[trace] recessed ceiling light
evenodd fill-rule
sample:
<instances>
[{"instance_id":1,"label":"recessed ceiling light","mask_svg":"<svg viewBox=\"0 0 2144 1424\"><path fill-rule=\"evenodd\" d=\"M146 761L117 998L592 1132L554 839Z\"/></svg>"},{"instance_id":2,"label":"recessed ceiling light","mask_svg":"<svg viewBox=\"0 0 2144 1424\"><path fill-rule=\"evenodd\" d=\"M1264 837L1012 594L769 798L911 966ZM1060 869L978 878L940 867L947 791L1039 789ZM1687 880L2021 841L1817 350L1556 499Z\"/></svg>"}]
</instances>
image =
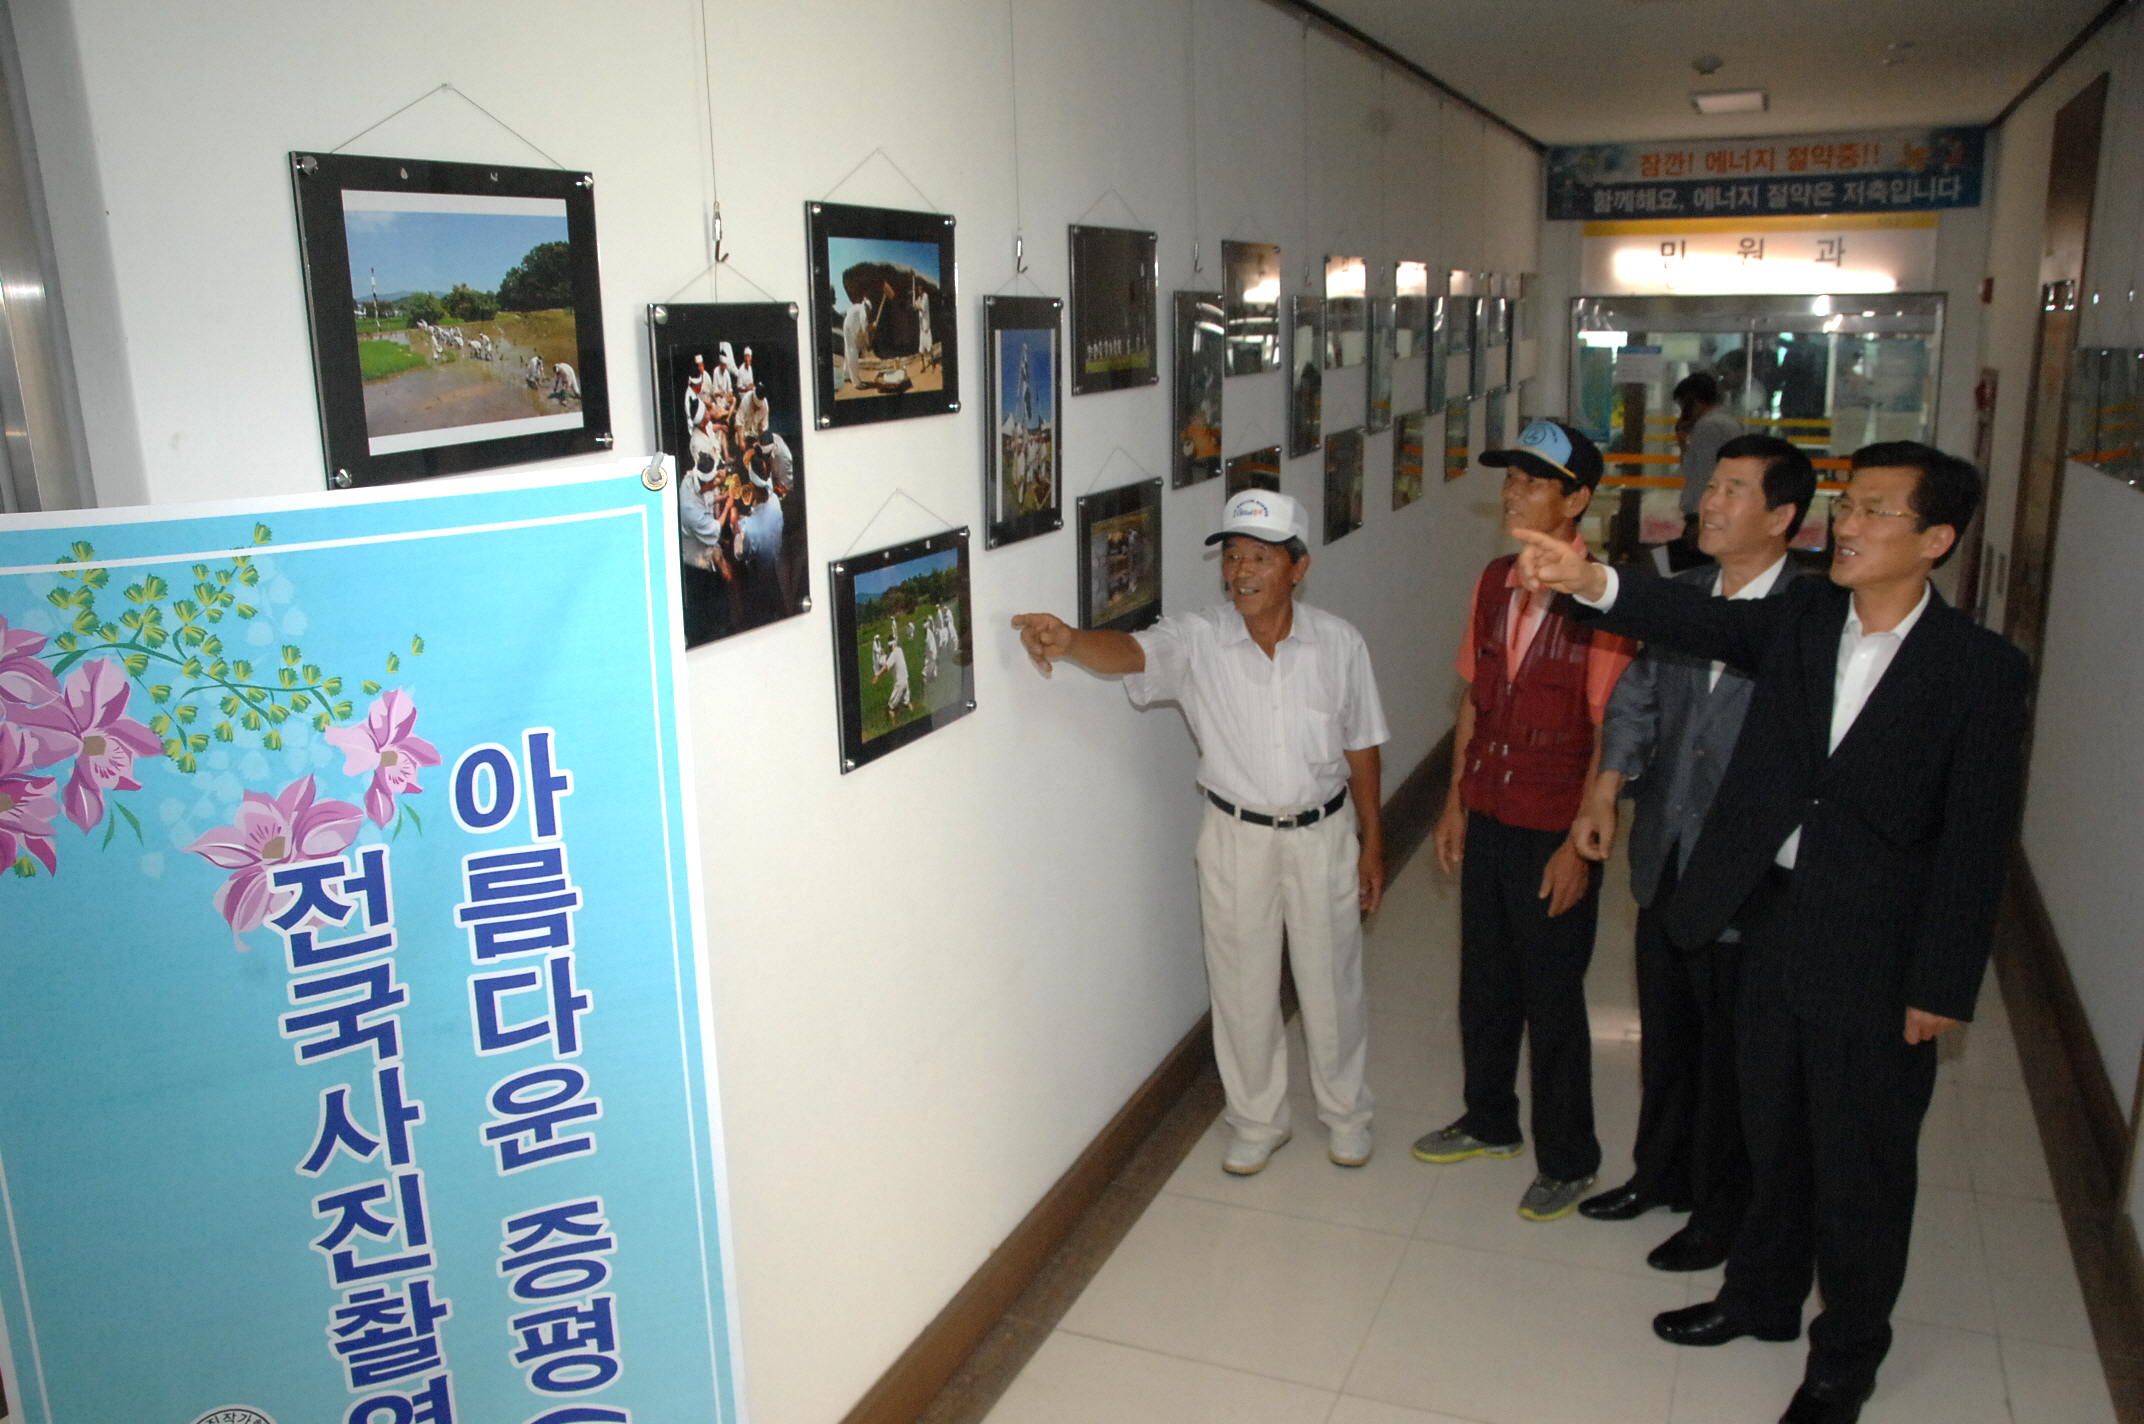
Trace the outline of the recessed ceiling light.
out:
<instances>
[{"instance_id":1,"label":"recessed ceiling light","mask_svg":"<svg viewBox=\"0 0 2144 1424\"><path fill-rule=\"evenodd\" d=\"M1762 89L1693 92L1690 97L1697 111L1706 115L1721 114L1762 112L1768 109L1768 94Z\"/></svg>"}]
</instances>

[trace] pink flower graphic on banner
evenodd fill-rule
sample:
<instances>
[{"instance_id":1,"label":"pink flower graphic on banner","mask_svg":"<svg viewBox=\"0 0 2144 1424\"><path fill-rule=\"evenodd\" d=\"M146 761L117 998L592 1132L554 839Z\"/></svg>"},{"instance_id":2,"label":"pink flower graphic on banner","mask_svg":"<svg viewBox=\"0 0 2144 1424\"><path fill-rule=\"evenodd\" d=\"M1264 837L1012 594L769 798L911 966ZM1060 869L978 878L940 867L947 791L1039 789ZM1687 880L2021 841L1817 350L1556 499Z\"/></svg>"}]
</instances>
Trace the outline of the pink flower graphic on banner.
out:
<instances>
[{"instance_id":1,"label":"pink flower graphic on banner","mask_svg":"<svg viewBox=\"0 0 2144 1424\"><path fill-rule=\"evenodd\" d=\"M274 892L268 879L271 866L332 856L347 848L355 838L363 815L357 806L341 801L315 801L315 779L309 774L293 782L274 798L246 790L233 825L215 828L185 848L232 873L214 896L214 905L238 935L253 930L267 920L274 895L291 896L295 891Z\"/></svg>"},{"instance_id":2,"label":"pink flower graphic on banner","mask_svg":"<svg viewBox=\"0 0 2144 1424\"><path fill-rule=\"evenodd\" d=\"M405 691L393 688L372 703L364 722L353 726L332 728L323 733L325 741L346 753L345 776L372 775L365 797L365 812L374 823L384 827L395 814L397 795L419 794L418 770L442 764L440 754L430 742L413 734L418 711Z\"/></svg>"},{"instance_id":3,"label":"pink flower graphic on banner","mask_svg":"<svg viewBox=\"0 0 2144 1424\"><path fill-rule=\"evenodd\" d=\"M54 793L54 777L32 775L32 742L21 729L0 722L0 871L12 866L25 851L36 858L51 873L56 873L56 854L52 819L59 809Z\"/></svg>"},{"instance_id":4,"label":"pink flower graphic on banner","mask_svg":"<svg viewBox=\"0 0 2144 1424\"><path fill-rule=\"evenodd\" d=\"M46 646L47 640L43 635L22 629L12 629L5 618L0 618L0 719L12 715L11 709L23 710L42 706L58 697L59 686L53 674L36 655Z\"/></svg>"},{"instance_id":5,"label":"pink flower graphic on banner","mask_svg":"<svg viewBox=\"0 0 2144 1424\"><path fill-rule=\"evenodd\" d=\"M117 661L106 659L79 666L68 674L59 701L21 713L18 719L41 744L38 754L41 765L73 755L75 766L64 792L65 814L83 831L91 830L104 818L106 790L140 790L132 775L135 757L162 755L162 741L148 727L124 714L132 688L124 668Z\"/></svg>"}]
</instances>

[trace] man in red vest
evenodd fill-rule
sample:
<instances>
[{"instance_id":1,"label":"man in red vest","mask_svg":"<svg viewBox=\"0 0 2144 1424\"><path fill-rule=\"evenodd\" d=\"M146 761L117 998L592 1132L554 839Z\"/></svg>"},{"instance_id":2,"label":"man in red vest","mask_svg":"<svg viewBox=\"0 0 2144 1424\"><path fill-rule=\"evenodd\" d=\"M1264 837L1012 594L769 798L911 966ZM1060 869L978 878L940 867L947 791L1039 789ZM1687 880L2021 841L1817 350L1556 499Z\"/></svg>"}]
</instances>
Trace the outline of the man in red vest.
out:
<instances>
[{"instance_id":1,"label":"man in red vest","mask_svg":"<svg viewBox=\"0 0 2144 1424\"><path fill-rule=\"evenodd\" d=\"M1492 560L1476 585L1456 667L1470 689L1459 711L1452 782L1434 838L1441 865L1461 877L1461 1021L1466 1113L1414 1145L1415 1156L1432 1164L1517 1155L1523 1148L1515 1081L1522 1034L1528 1038L1537 1175L1518 1205L1521 1217L1542 1222L1567 1217L1593 1185L1601 1156L1592 1116L1590 1032L1583 983L1595 940L1600 868L1580 855L1569 835L1598 764L1600 727L1611 691L1635 650L1629 640L1591 630L1568 619L1564 600L1520 588L1514 555ZM1582 432L1546 419L1527 426L1516 449L1487 451L1480 462L1506 470L1502 500L1505 531L1532 530L1584 548L1576 527L1602 474L1602 455Z\"/></svg>"}]
</instances>

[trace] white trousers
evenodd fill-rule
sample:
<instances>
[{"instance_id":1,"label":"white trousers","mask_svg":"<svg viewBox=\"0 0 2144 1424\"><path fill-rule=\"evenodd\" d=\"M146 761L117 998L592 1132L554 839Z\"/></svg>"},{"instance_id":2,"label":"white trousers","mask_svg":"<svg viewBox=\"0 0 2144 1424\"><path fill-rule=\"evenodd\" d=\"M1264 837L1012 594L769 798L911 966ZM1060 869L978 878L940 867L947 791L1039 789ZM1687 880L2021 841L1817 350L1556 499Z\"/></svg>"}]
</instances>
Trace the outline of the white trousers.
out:
<instances>
[{"instance_id":1,"label":"white trousers","mask_svg":"<svg viewBox=\"0 0 2144 1424\"><path fill-rule=\"evenodd\" d=\"M1208 803L1197 847L1206 961L1211 993L1215 1053L1226 1097L1225 1118L1240 1137L1273 1142L1290 1132L1286 1050L1279 996L1283 925L1300 1006L1318 1115L1332 1129L1366 1127L1373 1102L1364 1081L1367 1029L1361 970L1357 825L1352 802L1312 826L1288 829L1247 825Z\"/></svg>"}]
</instances>

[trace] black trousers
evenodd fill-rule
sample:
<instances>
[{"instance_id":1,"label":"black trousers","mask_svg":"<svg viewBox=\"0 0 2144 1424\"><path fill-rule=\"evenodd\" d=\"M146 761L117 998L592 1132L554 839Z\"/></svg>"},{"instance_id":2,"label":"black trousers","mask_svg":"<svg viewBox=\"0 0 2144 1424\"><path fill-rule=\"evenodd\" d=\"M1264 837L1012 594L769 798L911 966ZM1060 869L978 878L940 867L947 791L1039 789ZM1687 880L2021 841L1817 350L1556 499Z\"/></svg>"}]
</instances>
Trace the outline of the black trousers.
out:
<instances>
[{"instance_id":1,"label":"black trousers","mask_svg":"<svg viewBox=\"0 0 2144 1424\"><path fill-rule=\"evenodd\" d=\"M1529 1042L1531 1110L1537 1168L1554 1179L1571 1180L1595 1174L1601 1159L1591 1097L1591 1040L1583 980L1593 951L1601 874L1599 864L1590 864L1588 888L1579 903L1553 919L1539 891L1548 860L1568 834L1511 827L1479 813L1469 813L1461 878L1461 962L1460 1012L1465 1080L1463 1130L1488 1143L1521 1141L1516 1077L1522 1034Z\"/></svg>"},{"instance_id":2,"label":"black trousers","mask_svg":"<svg viewBox=\"0 0 2144 1424\"><path fill-rule=\"evenodd\" d=\"M1673 847L1650 907L1640 909L1635 940L1638 998L1641 1022L1641 1108L1634 1150L1634 1184L1648 1196L1695 1207L1691 1225L1712 1238L1731 1242L1741 1226L1751 1196L1751 1172L1742 1126L1739 1080L1735 1059L1735 1016L1740 987L1742 945L1729 940L1685 952L1672 945L1660 923L1676 885L1677 850Z\"/></svg>"},{"instance_id":3,"label":"black trousers","mask_svg":"<svg viewBox=\"0 0 2144 1424\"><path fill-rule=\"evenodd\" d=\"M1932 1096L1937 1064L1935 1043L1905 1044L1902 1023L1879 1029L1832 1019L1816 1022L1796 1014L1753 959L1738 1021L1738 1056L1754 1185L1752 1203L1729 1260L1720 1304L1729 1315L1762 1327L1795 1325L1814 1279L1826 1308L1811 1324L1807 1379L1852 1386L1871 1382L1892 1341L1889 1317L1904 1281L1917 1191L1917 1146L1921 1123ZM1772 942L1759 926L1747 950L1753 956L1792 955L1792 945Z\"/></svg>"}]
</instances>

